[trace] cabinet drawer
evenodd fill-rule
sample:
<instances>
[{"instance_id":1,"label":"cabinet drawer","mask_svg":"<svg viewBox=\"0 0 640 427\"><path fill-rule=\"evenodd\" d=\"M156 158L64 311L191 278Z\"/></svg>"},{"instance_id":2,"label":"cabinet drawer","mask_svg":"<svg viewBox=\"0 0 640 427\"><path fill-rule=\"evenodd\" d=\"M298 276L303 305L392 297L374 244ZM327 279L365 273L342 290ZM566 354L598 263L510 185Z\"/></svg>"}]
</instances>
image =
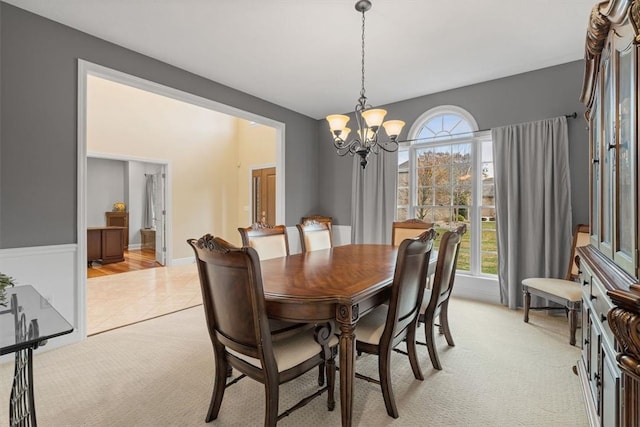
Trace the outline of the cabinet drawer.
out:
<instances>
[{"instance_id":1,"label":"cabinet drawer","mask_svg":"<svg viewBox=\"0 0 640 427\"><path fill-rule=\"evenodd\" d=\"M603 285L599 282L597 278L592 277L591 284L591 293L590 298L594 311L593 315L594 321L599 323L603 333L603 338L608 342L606 343L612 350L614 347L614 337L607 320L607 313L614 307L607 295Z\"/></svg>"}]
</instances>

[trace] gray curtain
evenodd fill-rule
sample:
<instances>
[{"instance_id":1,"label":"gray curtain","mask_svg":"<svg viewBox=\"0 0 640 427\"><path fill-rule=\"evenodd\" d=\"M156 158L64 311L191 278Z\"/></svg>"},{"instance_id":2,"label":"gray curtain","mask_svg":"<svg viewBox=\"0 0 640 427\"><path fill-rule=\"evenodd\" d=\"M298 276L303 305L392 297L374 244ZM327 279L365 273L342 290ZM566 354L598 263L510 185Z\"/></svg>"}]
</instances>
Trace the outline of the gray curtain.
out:
<instances>
[{"instance_id":1,"label":"gray curtain","mask_svg":"<svg viewBox=\"0 0 640 427\"><path fill-rule=\"evenodd\" d=\"M492 129L494 162L496 221L498 243L499 275L501 302L513 310L522 305L522 280L529 277L564 278L569 262L572 241L568 136L566 117L550 119Z\"/></svg>"},{"instance_id":2,"label":"gray curtain","mask_svg":"<svg viewBox=\"0 0 640 427\"><path fill-rule=\"evenodd\" d=\"M354 156L352 180L352 200L351 237L352 243L374 243L389 244L391 240L391 230L395 215L396 195L397 163L397 153L382 152L376 155L370 153L366 167L363 171L360 165L360 156Z\"/></svg>"},{"instance_id":3,"label":"gray curtain","mask_svg":"<svg viewBox=\"0 0 640 427\"><path fill-rule=\"evenodd\" d=\"M145 191L145 195L143 209L143 228L153 228L155 215L154 208L154 198L155 176L151 174L146 175Z\"/></svg>"}]
</instances>

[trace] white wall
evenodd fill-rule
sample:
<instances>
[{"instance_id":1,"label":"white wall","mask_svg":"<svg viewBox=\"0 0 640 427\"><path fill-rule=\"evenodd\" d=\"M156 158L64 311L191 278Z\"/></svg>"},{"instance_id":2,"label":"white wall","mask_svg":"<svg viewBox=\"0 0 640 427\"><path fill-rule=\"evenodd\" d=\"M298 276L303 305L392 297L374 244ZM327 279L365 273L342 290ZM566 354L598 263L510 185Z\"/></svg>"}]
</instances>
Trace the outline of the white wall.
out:
<instances>
[{"instance_id":1,"label":"white wall","mask_svg":"<svg viewBox=\"0 0 640 427\"><path fill-rule=\"evenodd\" d=\"M238 166L240 153L247 151L239 148L238 133L248 125L238 124L245 121L234 117L89 75L87 83L87 152L115 156L120 155L125 157L163 159L172 165L172 219L173 241L166 244L172 245L173 260L191 257L192 251L185 242L188 238L199 237L207 233L219 235L236 244L240 243L237 227L246 225L246 219L238 217L239 194L247 195L248 182L239 182ZM275 148L275 131L272 131L273 144ZM131 231L140 229L130 224ZM245 140L255 139L249 136Z\"/></svg>"}]
</instances>

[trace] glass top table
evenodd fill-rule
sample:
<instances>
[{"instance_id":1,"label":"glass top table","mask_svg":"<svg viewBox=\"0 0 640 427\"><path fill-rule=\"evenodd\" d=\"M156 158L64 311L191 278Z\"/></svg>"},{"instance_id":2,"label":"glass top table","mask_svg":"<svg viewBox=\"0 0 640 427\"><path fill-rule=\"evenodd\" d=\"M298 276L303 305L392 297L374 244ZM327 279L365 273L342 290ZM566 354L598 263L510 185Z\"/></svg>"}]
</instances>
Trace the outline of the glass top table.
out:
<instances>
[{"instance_id":1,"label":"glass top table","mask_svg":"<svg viewBox=\"0 0 640 427\"><path fill-rule=\"evenodd\" d=\"M43 297L30 284L6 288L8 307L0 307L0 355L12 353L27 348L36 348L40 345L44 345L47 340L73 331L73 326Z\"/></svg>"},{"instance_id":2,"label":"glass top table","mask_svg":"<svg viewBox=\"0 0 640 427\"><path fill-rule=\"evenodd\" d=\"M30 285L6 288L7 307L0 306L0 355L15 353L15 364L9 408L9 426L37 426L33 385L33 350L40 346L45 345L48 339L71 333L74 328L55 308Z\"/></svg>"}]
</instances>

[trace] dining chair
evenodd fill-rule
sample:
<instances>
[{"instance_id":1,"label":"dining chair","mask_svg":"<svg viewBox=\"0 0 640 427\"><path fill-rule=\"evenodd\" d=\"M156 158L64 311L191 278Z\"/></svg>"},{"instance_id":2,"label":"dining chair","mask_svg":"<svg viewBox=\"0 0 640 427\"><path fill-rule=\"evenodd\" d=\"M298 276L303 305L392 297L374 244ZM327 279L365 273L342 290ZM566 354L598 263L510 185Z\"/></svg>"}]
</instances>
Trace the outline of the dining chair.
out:
<instances>
[{"instance_id":1,"label":"dining chair","mask_svg":"<svg viewBox=\"0 0 640 427\"><path fill-rule=\"evenodd\" d=\"M569 319L569 339L570 345L575 345L576 341L576 333L578 321L577 314L581 310L582 290L578 278L579 277L578 266L575 260L576 248L588 245L590 238L590 229L589 225L581 224L576 227L573 237L570 262L564 279L552 278L527 278L522 281L524 300L524 322L529 323L529 310L549 310L563 308L567 314ZM531 307L531 294L538 296L555 303L560 304L560 307L556 306Z\"/></svg>"},{"instance_id":2,"label":"dining chair","mask_svg":"<svg viewBox=\"0 0 640 427\"><path fill-rule=\"evenodd\" d=\"M215 382L210 404L205 420L209 422L217 418L226 388L246 376L264 384L266 401L265 426L275 426L278 421L324 392L328 391L327 405L329 410L334 410L335 360L338 341L333 332L334 328L332 324L319 325L314 331L307 329L276 339L272 336L270 324L267 318L259 257L255 249L249 247L237 248L224 240L208 234L199 239L189 239L188 242L195 252L201 287L206 321L215 356ZM301 401L289 410L278 415L279 395L279 385L295 378L322 364L326 364L327 385ZM243 373L240 377L227 383L228 365Z\"/></svg>"},{"instance_id":3,"label":"dining chair","mask_svg":"<svg viewBox=\"0 0 640 427\"><path fill-rule=\"evenodd\" d=\"M314 221L328 224L329 229L331 230L332 228L333 219L331 216L315 215L308 215L310 216L305 216L301 218L301 223L303 224L306 222L310 221Z\"/></svg>"},{"instance_id":4,"label":"dining chair","mask_svg":"<svg viewBox=\"0 0 640 427\"><path fill-rule=\"evenodd\" d=\"M410 219L403 221L396 221L392 223L392 244L397 247L404 239L415 237L427 230L433 228L434 223L428 223L419 219Z\"/></svg>"},{"instance_id":5,"label":"dining chair","mask_svg":"<svg viewBox=\"0 0 640 427\"><path fill-rule=\"evenodd\" d=\"M242 240L243 246L253 247L259 255L260 260L266 260L281 257L289 256L288 236L287 235L286 226L282 225L271 226L262 222L257 222L246 228L238 228ZM311 328L313 325L298 324L294 323L270 320L273 332L277 332L279 336L296 330L302 328ZM320 366L318 374L318 383L321 387L324 383L324 366Z\"/></svg>"},{"instance_id":6,"label":"dining chair","mask_svg":"<svg viewBox=\"0 0 640 427\"><path fill-rule=\"evenodd\" d=\"M442 369L436 349L434 335L435 326L439 327L440 334L444 334L448 346L455 346L450 329L448 315L449 301L454 283L457 263L462 237L466 232L466 225L462 224L453 231L448 231L443 234L438 250L438 257L431 289L425 289L419 316L419 322L424 323L425 329L426 344L433 367L438 370ZM437 317L439 324L434 324Z\"/></svg>"},{"instance_id":7,"label":"dining chair","mask_svg":"<svg viewBox=\"0 0 640 427\"><path fill-rule=\"evenodd\" d=\"M306 252L323 249L328 249L333 246L331 229L328 223L323 223L313 220L309 220L301 224L296 225L299 233L302 252Z\"/></svg>"},{"instance_id":8,"label":"dining chair","mask_svg":"<svg viewBox=\"0 0 640 427\"><path fill-rule=\"evenodd\" d=\"M257 222L246 228L237 228L241 236L243 246L251 247L256 250L261 260L265 260L289 255L289 247L286 226L282 225L269 225L262 222Z\"/></svg>"},{"instance_id":9,"label":"dining chair","mask_svg":"<svg viewBox=\"0 0 640 427\"><path fill-rule=\"evenodd\" d=\"M409 359L414 376L418 380L424 379L418 362L415 343L415 337L418 318L426 284L430 256L436 232L432 229L426 231L418 237L404 240L399 247L389 303L381 305L362 317L356 325L356 352L378 355L379 381L356 373L357 378L362 378L380 385L387 412L394 419L399 416L391 384L391 353L396 346L406 339Z\"/></svg>"}]
</instances>

